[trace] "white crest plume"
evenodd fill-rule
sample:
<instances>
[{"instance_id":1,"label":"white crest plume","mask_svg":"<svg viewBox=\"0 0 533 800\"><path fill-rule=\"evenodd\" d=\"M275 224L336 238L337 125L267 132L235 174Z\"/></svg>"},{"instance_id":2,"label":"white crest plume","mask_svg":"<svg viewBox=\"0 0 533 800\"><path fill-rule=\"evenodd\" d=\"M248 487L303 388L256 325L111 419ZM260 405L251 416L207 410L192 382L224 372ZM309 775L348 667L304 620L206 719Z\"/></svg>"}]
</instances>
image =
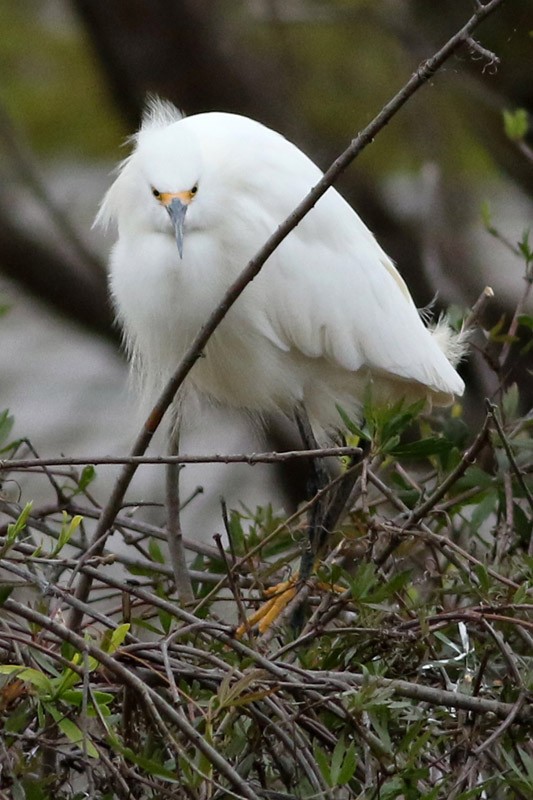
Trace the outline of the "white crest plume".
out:
<instances>
[{"instance_id":1,"label":"white crest plume","mask_svg":"<svg viewBox=\"0 0 533 800\"><path fill-rule=\"evenodd\" d=\"M141 130L145 130L155 128L163 128L183 118L186 115L181 111L171 102L150 94L147 97L142 118Z\"/></svg>"}]
</instances>

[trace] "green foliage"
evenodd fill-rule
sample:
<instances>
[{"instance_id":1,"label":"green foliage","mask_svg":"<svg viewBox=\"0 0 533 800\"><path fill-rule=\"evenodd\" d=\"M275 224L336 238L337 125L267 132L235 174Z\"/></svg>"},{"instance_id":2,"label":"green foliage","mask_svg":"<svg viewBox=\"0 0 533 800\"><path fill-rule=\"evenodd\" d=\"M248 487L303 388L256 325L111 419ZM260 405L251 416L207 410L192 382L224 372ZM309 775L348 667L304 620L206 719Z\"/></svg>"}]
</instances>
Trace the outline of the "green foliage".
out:
<instances>
[{"instance_id":1,"label":"green foliage","mask_svg":"<svg viewBox=\"0 0 533 800\"><path fill-rule=\"evenodd\" d=\"M127 797L111 763L137 787L135 797L203 798L208 791L237 792L231 775L243 776L248 784L302 799L333 791L338 800L375 797L399 799L424 797L491 798L507 800L532 793L531 710L526 689L533 685L531 651L533 560L529 554L532 525L532 427L530 415L521 416L520 388L513 383L500 392L499 402L488 407L487 435L474 457L464 455L480 431L467 428L460 410L427 416L420 405L376 408L367 402L363 425L340 413L350 435L366 442L366 477L313 580L305 628L295 633L287 617L274 637L235 639L234 627L219 619L237 621L237 603L255 605L255 586L270 586L294 569L303 538L304 516L289 517L270 507L223 511L229 542L225 556L215 547L198 546L192 566L196 605L184 611L178 602L164 542L166 532L151 526L142 543L136 535L136 557L105 554L97 573L108 612L90 611L86 636L72 639L58 622L68 611L72 570L79 567L83 544L76 534L92 517L69 511L69 501L89 508L94 466L72 475L62 487L64 508L51 505L37 518L31 502L4 507L11 516L0 544L0 566L33 592L30 604L20 604L11 584L0 595L6 614L3 627L25 642L23 654L0 632L0 708L11 782L20 798L74 800L70 771L50 770L50 763L78 764L92 779L94 800ZM533 329L526 318L517 330L518 347L526 347ZM462 708L464 698L482 703L475 711ZM499 348L507 346L506 327L502 324ZM116 562L122 562L125 578L117 579ZM418 689L430 690L430 698L417 699Z\"/></svg>"},{"instance_id":2,"label":"green foliage","mask_svg":"<svg viewBox=\"0 0 533 800\"><path fill-rule=\"evenodd\" d=\"M505 132L509 139L516 141L523 140L528 132L529 123L528 122L528 113L526 109L522 108L518 108L513 112L506 110L503 111L504 128Z\"/></svg>"}]
</instances>

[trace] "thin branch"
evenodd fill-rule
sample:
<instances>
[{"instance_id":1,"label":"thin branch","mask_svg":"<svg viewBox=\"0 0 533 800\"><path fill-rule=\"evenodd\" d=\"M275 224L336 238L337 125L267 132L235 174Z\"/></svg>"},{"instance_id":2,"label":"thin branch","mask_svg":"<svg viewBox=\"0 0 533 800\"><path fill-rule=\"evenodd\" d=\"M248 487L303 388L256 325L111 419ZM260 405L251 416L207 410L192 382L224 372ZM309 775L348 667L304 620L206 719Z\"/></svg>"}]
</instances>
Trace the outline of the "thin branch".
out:
<instances>
[{"instance_id":1,"label":"thin branch","mask_svg":"<svg viewBox=\"0 0 533 800\"><path fill-rule=\"evenodd\" d=\"M508 439L505 433L497 411L497 407L488 401L486 401L487 410L490 417L494 423L500 439L510 463L526 499L533 512L533 496L523 477L522 471L518 465Z\"/></svg>"},{"instance_id":2,"label":"thin branch","mask_svg":"<svg viewBox=\"0 0 533 800\"><path fill-rule=\"evenodd\" d=\"M292 460L306 458L348 457L358 455L361 451L359 447L332 447L319 449L240 454L189 455L185 454L150 456L107 456L97 457L89 456L19 459L0 459L0 471L4 470L8 471L23 470L38 467L45 467L117 465L130 465L134 466L147 465L192 464L219 463L223 464L236 463L244 463L253 466L259 463L280 463Z\"/></svg>"},{"instance_id":3,"label":"thin branch","mask_svg":"<svg viewBox=\"0 0 533 800\"><path fill-rule=\"evenodd\" d=\"M194 595L188 570L180 519L179 481L181 466L175 463L166 465L166 502L167 512L168 546L178 596L182 605L188 605L194 601ZM170 437L169 455L176 455L179 450L179 432L176 428Z\"/></svg>"},{"instance_id":4,"label":"thin branch","mask_svg":"<svg viewBox=\"0 0 533 800\"><path fill-rule=\"evenodd\" d=\"M320 692L345 691L350 687L375 686L389 689L399 696L428 703L432 705L448 707L481 713L492 713L501 718L506 719L513 710L513 704L473 696L426 686L418 683L413 683L403 680L372 676L348 672L301 670L292 667L288 667L297 671L301 678L301 682L307 686L311 685ZM533 707L529 705L517 712L516 718L525 721L533 721ZM282 680L279 685L286 685Z\"/></svg>"},{"instance_id":5,"label":"thin branch","mask_svg":"<svg viewBox=\"0 0 533 800\"><path fill-rule=\"evenodd\" d=\"M457 481L464 473L468 467L472 465L488 439L490 428L490 417L486 416L483 425L470 447L464 453L458 465L447 476L428 498L413 509L408 516L404 523L405 527L415 524L426 516L446 493Z\"/></svg>"},{"instance_id":6,"label":"thin branch","mask_svg":"<svg viewBox=\"0 0 533 800\"><path fill-rule=\"evenodd\" d=\"M508 715L503 721L484 742L473 750L473 755L477 757L491 746L512 724L516 720L526 701L526 696L524 692L521 692Z\"/></svg>"},{"instance_id":7,"label":"thin branch","mask_svg":"<svg viewBox=\"0 0 533 800\"><path fill-rule=\"evenodd\" d=\"M479 325L481 316L488 302L494 298L494 291L490 286L486 286L475 303L473 305L464 323L464 329L466 330Z\"/></svg>"},{"instance_id":8,"label":"thin branch","mask_svg":"<svg viewBox=\"0 0 533 800\"><path fill-rule=\"evenodd\" d=\"M483 68L483 73L488 67L497 66L500 64L500 59L496 54L484 47L472 37L468 37L467 44L471 53L477 54L481 59L485 59L487 62Z\"/></svg>"},{"instance_id":9,"label":"thin branch","mask_svg":"<svg viewBox=\"0 0 533 800\"><path fill-rule=\"evenodd\" d=\"M4 609L51 632L61 641L67 641L82 653L87 653L139 694L149 709L153 710L158 717L160 713L185 736L187 742L193 744L233 787L241 796L250 800L259 800L259 797L234 769L185 717L179 714L177 710L130 670L103 650L66 627L30 608L9 598L4 603Z\"/></svg>"}]
</instances>

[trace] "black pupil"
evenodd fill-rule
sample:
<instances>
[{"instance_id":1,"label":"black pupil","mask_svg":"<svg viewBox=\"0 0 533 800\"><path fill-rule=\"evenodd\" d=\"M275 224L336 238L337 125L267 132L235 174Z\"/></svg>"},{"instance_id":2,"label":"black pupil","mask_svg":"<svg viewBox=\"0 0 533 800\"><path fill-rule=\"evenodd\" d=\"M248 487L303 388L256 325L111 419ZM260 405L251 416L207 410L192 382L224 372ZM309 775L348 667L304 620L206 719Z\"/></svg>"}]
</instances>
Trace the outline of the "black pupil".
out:
<instances>
[{"instance_id":1,"label":"black pupil","mask_svg":"<svg viewBox=\"0 0 533 800\"><path fill-rule=\"evenodd\" d=\"M152 191L154 197L156 197L156 198L160 196L160 192L158 190L154 189Z\"/></svg>"}]
</instances>

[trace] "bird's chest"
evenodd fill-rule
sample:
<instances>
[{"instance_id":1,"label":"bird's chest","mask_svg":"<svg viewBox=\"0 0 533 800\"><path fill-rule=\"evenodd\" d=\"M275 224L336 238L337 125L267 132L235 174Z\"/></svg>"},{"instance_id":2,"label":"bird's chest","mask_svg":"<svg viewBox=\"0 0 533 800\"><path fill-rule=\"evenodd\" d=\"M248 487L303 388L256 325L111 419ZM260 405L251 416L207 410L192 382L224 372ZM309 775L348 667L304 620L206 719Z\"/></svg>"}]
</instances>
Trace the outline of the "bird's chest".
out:
<instances>
[{"instance_id":1,"label":"bird's chest","mask_svg":"<svg viewBox=\"0 0 533 800\"><path fill-rule=\"evenodd\" d=\"M110 285L116 308L132 349L137 351L145 365L157 367L158 373L172 371L202 326L219 303L233 278L233 270L220 250L196 236L194 242L186 240L183 258L179 257L174 241L170 238L155 234L119 242L112 255ZM212 384L217 374L226 372L239 352L247 350L247 334L241 328L240 316L232 310L217 331L194 371L200 380ZM227 356L231 350L233 358Z\"/></svg>"}]
</instances>

